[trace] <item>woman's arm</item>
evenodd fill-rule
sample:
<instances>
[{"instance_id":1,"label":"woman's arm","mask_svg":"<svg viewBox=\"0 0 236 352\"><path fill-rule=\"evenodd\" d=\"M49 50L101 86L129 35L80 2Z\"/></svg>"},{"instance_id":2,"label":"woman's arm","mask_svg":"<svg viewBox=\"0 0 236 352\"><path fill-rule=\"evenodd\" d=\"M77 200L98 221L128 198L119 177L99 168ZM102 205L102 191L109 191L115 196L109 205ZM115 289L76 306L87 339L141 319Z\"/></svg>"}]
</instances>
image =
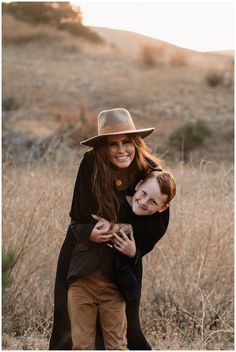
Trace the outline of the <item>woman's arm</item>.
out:
<instances>
[{"instance_id":1,"label":"woman's arm","mask_svg":"<svg viewBox=\"0 0 236 352\"><path fill-rule=\"evenodd\" d=\"M92 186L91 179L93 171L94 165L94 157L91 151L85 153L81 161L77 175L74 188L72 201L70 213L71 220L81 224L84 220L88 221L88 213L91 214L93 210L97 208L97 203L95 198L92 192ZM89 223L95 223L90 216L89 218Z\"/></svg>"},{"instance_id":2,"label":"woman's arm","mask_svg":"<svg viewBox=\"0 0 236 352\"><path fill-rule=\"evenodd\" d=\"M112 227L110 222L105 219L95 215L92 217L99 222L104 223L104 227L106 227L109 233L113 233L113 237L114 247L121 253L131 258L136 264L140 258L151 251L154 247L157 242L162 238L166 231L168 226L169 220L169 207L167 210L161 213L158 212L152 215L148 216L134 216L131 220L130 218L131 224L114 224Z\"/></svg>"},{"instance_id":3,"label":"woman's arm","mask_svg":"<svg viewBox=\"0 0 236 352\"><path fill-rule=\"evenodd\" d=\"M101 229L107 230L106 235L102 234L100 242L105 242L110 240L113 244L116 249L123 254L131 258L135 257L136 251L136 246L133 235L133 230L131 224L121 223L113 224L104 218L93 214L92 217L99 222L95 225L95 229L99 225ZM94 242L98 242L98 235L97 237L93 230L89 239Z\"/></svg>"},{"instance_id":4,"label":"woman's arm","mask_svg":"<svg viewBox=\"0 0 236 352\"><path fill-rule=\"evenodd\" d=\"M72 204L70 213L71 219L70 227L74 236L75 236L77 241L83 248L87 248L91 241L96 243L100 243L108 241L112 236L111 234L107 234L108 230L106 226L100 221L98 221L93 217L93 213L97 212L98 205L97 204L96 199L92 191L92 187L91 178L93 170L94 164L94 160L92 152L86 152L81 162L77 176L74 189Z\"/></svg>"},{"instance_id":5,"label":"woman's arm","mask_svg":"<svg viewBox=\"0 0 236 352\"><path fill-rule=\"evenodd\" d=\"M130 239L122 235L122 238L115 236L116 240L115 241L118 246L116 249L123 254L129 256L134 264L138 262L140 258L150 252L154 247L158 241L162 238L166 231L168 226L169 220L169 208L161 213L156 213L152 215L148 216L137 216L133 214L133 217L129 218L132 226L132 231L134 238L136 246L136 252L134 256L133 254L132 242L127 240Z\"/></svg>"},{"instance_id":6,"label":"woman's arm","mask_svg":"<svg viewBox=\"0 0 236 352\"><path fill-rule=\"evenodd\" d=\"M97 203L92 191L91 177L92 175L94 164L94 159L93 155L91 151L85 153L83 158L80 164L75 183L73 194L71 209L69 214L71 218L70 228L71 228L73 234L78 242L85 246L89 245L89 237L95 226L96 222L91 216L92 213L97 211Z\"/></svg>"}]
</instances>

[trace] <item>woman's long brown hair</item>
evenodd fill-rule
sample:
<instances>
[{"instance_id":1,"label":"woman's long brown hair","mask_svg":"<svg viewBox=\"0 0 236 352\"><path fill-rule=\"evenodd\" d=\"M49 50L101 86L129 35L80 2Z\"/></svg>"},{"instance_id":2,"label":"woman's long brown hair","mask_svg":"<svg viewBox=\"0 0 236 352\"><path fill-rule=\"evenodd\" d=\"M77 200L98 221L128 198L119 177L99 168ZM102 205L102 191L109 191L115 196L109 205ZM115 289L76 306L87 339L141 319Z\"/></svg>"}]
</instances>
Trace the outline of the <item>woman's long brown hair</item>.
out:
<instances>
[{"instance_id":1,"label":"woman's long brown hair","mask_svg":"<svg viewBox=\"0 0 236 352\"><path fill-rule=\"evenodd\" d=\"M116 191L115 176L114 167L112 167L109 156L107 140L104 138L98 142L94 148L95 162L94 171L92 177L92 188L98 202L98 215L102 216L113 223L117 223L117 218L120 206ZM159 159L150 153L151 151L140 136L135 134L133 135L127 135L131 142L135 147L135 156L133 161L127 170L127 174L131 166L135 169L136 175L131 182L131 186L135 186L136 178L143 176L146 172L154 166L159 165Z\"/></svg>"}]
</instances>

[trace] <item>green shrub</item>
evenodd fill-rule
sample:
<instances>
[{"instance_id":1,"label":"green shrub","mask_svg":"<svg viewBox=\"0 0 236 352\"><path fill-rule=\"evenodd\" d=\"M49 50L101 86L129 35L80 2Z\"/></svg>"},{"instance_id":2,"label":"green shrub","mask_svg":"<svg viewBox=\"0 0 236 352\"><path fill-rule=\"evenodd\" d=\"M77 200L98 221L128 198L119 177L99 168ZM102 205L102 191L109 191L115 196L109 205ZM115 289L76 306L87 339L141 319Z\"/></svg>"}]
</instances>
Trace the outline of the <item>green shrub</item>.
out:
<instances>
[{"instance_id":1,"label":"green shrub","mask_svg":"<svg viewBox=\"0 0 236 352\"><path fill-rule=\"evenodd\" d=\"M14 251L10 250L9 250L5 253L4 249L3 248L2 255L2 284L3 290L11 285L11 284L13 280L11 276L11 271L14 266L16 262L15 254Z\"/></svg>"},{"instance_id":2,"label":"green shrub","mask_svg":"<svg viewBox=\"0 0 236 352\"><path fill-rule=\"evenodd\" d=\"M190 152L198 147L204 143L206 137L210 135L211 131L208 125L205 121L198 121L194 122L190 122L178 128L173 132L172 133L169 138L171 144L179 149L182 149L184 154L184 160L187 160Z\"/></svg>"}]
</instances>

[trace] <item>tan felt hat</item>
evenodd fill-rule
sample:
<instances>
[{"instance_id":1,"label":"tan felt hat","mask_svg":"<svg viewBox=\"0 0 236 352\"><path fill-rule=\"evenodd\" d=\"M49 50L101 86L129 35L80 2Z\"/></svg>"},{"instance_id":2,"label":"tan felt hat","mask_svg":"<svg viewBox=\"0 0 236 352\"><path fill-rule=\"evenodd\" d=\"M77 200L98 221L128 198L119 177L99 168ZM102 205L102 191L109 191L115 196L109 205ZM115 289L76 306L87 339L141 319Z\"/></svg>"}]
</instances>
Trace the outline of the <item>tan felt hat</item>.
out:
<instances>
[{"instance_id":1,"label":"tan felt hat","mask_svg":"<svg viewBox=\"0 0 236 352\"><path fill-rule=\"evenodd\" d=\"M136 129L133 121L129 111L123 108L113 108L115 109L101 111L98 116L98 132L97 136L92 137L86 140L80 142L81 144L92 147L102 138L108 136L112 135L127 134L137 134L141 137L144 138L151 134L155 129L155 128Z\"/></svg>"}]
</instances>

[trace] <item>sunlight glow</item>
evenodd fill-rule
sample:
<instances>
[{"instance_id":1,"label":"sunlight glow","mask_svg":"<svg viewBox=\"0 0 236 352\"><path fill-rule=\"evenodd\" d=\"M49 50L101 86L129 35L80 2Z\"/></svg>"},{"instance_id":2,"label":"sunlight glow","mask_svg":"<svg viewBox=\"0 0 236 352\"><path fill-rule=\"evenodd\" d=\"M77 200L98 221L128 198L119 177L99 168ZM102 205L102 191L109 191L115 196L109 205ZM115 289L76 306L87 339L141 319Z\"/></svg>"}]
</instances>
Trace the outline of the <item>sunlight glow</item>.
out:
<instances>
[{"instance_id":1,"label":"sunlight glow","mask_svg":"<svg viewBox=\"0 0 236 352\"><path fill-rule=\"evenodd\" d=\"M234 1L200 1L202 0L194 1L158 1L113 1L72 1L71 4L81 7L84 25L110 28L126 30L142 34L174 44L178 46L200 51L223 50L233 50L234 46Z\"/></svg>"}]
</instances>

